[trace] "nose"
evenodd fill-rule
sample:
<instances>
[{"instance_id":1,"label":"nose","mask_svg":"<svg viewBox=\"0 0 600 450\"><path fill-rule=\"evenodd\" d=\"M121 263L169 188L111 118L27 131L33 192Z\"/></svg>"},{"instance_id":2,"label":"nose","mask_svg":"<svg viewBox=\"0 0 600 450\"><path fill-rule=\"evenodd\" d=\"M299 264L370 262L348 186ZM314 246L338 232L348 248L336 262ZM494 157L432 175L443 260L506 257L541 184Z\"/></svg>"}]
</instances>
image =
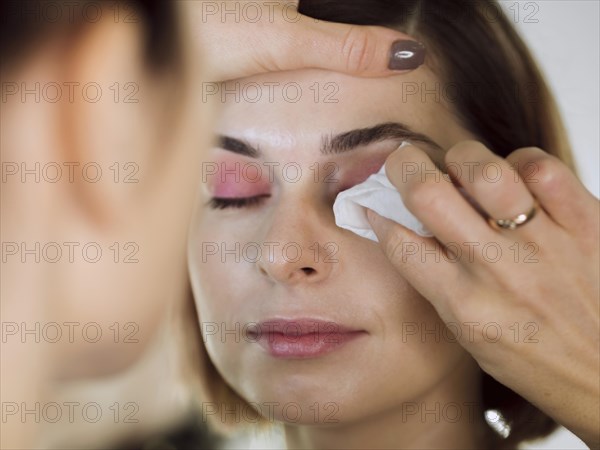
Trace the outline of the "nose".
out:
<instances>
[{"instance_id":1,"label":"nose","mask_svg":"<svg viewBox=\"0 0 600 450\"><path fill-rule=\"evenodd\" d=\"M271 247L268 253L257 264L261 274L278 283L292 285L300 283L316 283L327 279L331 275L333 265L337 262L331 255L331 245L323 246L320 242L315 242L310 245L301 245L296 241L287 243L271 242L265 242L265 246Z\"/></svg>"},{"instance_id":2,"label":"nose","mask_svg":"<svg viewBox=\"0 0 600 450\"><path fill-rule=\"evenodd\" d=\"M280 213L271 225L263 243L267 251L263 251L260 259L257 263L257 268L262 275L277 283L289 285L295 285L303 283L315 283L322 282L328 279L339 262L336 258L337 246L332 240L332 236L328 231L330 226L317 211L310 211L305 208L295 213L288 214Z\"/></svg>"}]
</instances>

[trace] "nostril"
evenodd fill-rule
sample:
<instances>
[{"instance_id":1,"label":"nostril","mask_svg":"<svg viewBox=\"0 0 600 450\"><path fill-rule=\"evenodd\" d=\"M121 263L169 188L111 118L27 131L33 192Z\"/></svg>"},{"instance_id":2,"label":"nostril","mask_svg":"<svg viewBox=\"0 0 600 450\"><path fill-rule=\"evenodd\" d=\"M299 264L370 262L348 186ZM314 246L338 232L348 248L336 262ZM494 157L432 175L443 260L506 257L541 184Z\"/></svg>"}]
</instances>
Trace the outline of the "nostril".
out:
<instances>
[{"instance_id":1,"label":"nostril","mask_svg":"<svg viewBox=\"0 0 600 450\"><path fill-rule=\"evenodd\" d=\"M306 275L310 275L315 272L316 272L315 269L309 267L305 267L301 269Z\"/></svg>"}]
</instances>

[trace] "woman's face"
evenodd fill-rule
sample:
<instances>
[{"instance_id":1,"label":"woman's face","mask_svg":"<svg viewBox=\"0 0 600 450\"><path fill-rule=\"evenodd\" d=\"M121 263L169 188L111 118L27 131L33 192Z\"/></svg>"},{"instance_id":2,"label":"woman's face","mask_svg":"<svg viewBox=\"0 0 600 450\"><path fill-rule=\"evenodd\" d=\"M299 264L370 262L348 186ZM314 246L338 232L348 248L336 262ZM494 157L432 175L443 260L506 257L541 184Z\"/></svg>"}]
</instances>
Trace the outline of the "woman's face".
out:
<instances>
[{"instance_id":1,"label":"woman's face","mask_svg":"<svg viewBox=\"0 0 600 450\"><path fill-rule=\"evenodd\" d=\"M444 86L425 66L411 74L385 79L359 79L335 73L311 70L266 75L232 82L218 88L208 85L205 94L225 100L217 132L224 138L203 169L204 189L190 239L190 264L193 287L207 351L223 378L244 398L277 419L301 423L353 421L422 398L437 389L454 389L475 370L471 359L452 338L430 304L398 274L375 243L336 226L332 206L337 194L376 173L402 140L406 128L429 138L414 136L413 141L441 163L444 150L461 140L474 137L460 127L444 102ZM403 126L376 128L393 122ZM295 403L293 411L284 407Z\"/></svg>"}]
</instances>

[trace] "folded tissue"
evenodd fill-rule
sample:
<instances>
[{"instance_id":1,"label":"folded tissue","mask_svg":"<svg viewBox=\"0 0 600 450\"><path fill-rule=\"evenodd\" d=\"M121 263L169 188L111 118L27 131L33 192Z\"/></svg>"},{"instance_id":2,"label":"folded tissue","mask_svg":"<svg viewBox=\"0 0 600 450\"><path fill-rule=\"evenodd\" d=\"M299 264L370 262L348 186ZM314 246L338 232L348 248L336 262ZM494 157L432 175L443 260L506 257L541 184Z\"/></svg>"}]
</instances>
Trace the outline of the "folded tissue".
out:
<instances>
[{"instance_id":1,"label":"folded tissue","mask_svg":"<svg viewBox=\"0 0 600 450\"><path fill-rule=\"evenodd\" d=\"M365 206L384 217L394 221L410 229L421 236L433 236L416 217L406 208L398 191L391 183L386 175L385 164L378 173L373 174L363 182L339 193L336 198L333 207L336 225L340 227L351 231L360 236L377 242L378 240L367 219ZM404 141L399 149L408 144Z\"/></svg>"}]
</instances>

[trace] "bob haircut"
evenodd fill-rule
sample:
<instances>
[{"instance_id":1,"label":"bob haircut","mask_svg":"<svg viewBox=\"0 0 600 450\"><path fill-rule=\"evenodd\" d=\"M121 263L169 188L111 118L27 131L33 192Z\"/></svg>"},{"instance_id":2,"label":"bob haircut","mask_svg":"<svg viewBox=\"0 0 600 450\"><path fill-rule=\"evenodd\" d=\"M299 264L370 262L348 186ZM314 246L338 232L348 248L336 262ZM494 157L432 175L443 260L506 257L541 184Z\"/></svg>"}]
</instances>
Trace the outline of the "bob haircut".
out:
<instances>
[{"instance_id":1,"label":"bob haircut","mask_svg":"<svg viewBox=\"0 0 600 450\"><path fill-rule=\"evenodd\" d=\"M425 44L427 48L426 64L449 86L453 86L452 102L445 102L463 127L470 131L495 153L504 158L520 147L538 147L562 160L571 170L575 171L572 155L564 127L552 95L534 59L497 2L491 0L299 0L299 13L318 19L360 25L373 25L393 28L413 36ZM499 414L506 426L505 433L500 433L490 426L488 436L489 448L514 448L522 442L547 436L558 427L555 421L517 394L482 371L481 396L484 411L492 410ZM191 357L198 362L198 353L202 356L196 367L201 374L202 392L200 398L231 407L251 407L226 384L201 346ZM212 425L218 430L231 429L230 425L215 421ZM201 343L197 322L194 326L195 342ZM196 312L191 310L189 317L196 321Z\"/></svg>"}]
</instances>

